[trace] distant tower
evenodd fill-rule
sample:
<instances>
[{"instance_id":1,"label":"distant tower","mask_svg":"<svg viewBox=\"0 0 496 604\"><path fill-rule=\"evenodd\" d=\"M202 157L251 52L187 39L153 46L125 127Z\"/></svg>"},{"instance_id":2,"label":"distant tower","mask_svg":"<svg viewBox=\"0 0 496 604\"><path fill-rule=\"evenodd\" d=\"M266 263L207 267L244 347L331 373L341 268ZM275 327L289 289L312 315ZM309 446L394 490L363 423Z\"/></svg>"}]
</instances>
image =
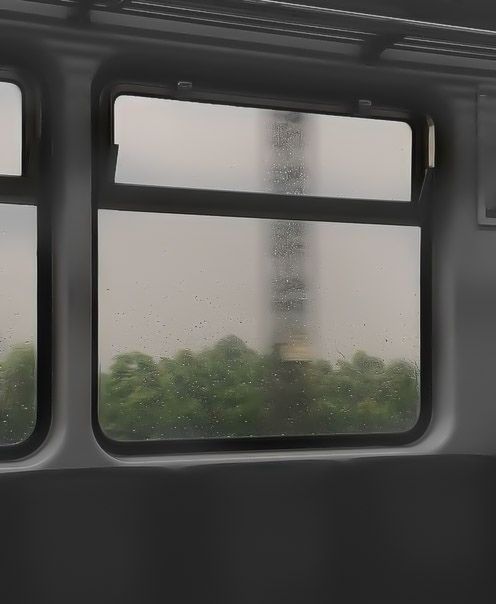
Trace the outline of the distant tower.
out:
<instances>
[{"instance_id":1,"label":"distant tower","mask_svg":"<svg viewBox=\"0 0 496 604\"><path fill-rule=\"evenodd\" d=\"M307 227L304 222L274 220L271 225L272 266L271 271L273 332L272 339L274 350L282 361L308 361L309 354L306 327L307 298L305 278L305 241ZM304 132L305 118L301 113L273 111L271 134L271 178L272 192L281 194L300 195L304 192L305 178L304 145Z\"/></svg>"}]
</instances>

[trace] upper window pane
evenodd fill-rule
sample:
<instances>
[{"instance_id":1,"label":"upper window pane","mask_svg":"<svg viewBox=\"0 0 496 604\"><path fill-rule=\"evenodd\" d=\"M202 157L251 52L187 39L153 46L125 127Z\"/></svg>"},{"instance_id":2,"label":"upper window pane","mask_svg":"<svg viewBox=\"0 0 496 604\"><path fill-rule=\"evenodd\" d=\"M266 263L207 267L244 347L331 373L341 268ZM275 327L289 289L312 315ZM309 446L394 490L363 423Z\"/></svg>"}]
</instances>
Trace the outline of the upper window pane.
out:
<instances>
[{"instance_id":1,"label":"upper window pane","mask_svg":"<svg viewBox=\"0 0 496 604\"><path fill-rule=\"evenodd\" d=\"M32 434L36 420L36 331L37 263L36 259L37 235L36 207L16 205L0 204L0 286L1 290L0 303L0 445L16 444L25 440Z\"/></svg>"},{"instance_id":2,"label":"upper window pane","mask_svg":"<svg viewBox=\"0 0 496 604\"><path fill-rule=\"evenodd\" d=\"M116 99L114 107L114 141L119 147L115 178L117 183L225 190L384 200L409 201L411 196L412 130L406 122L302 113L256 108L191 102L138 96L122 95Z\"/></svg>"},{"instance_id":3,"label":"upper window pane","mask_svg":"<svg viewBox=\"0 0 496 604\"><path fill-rule=\"evenodd\" d=\"M15 84L7 82L0 82L0 175L7 175L18 176L22 174L22 94L20 88Z\"/></svg>"}]
</instances>

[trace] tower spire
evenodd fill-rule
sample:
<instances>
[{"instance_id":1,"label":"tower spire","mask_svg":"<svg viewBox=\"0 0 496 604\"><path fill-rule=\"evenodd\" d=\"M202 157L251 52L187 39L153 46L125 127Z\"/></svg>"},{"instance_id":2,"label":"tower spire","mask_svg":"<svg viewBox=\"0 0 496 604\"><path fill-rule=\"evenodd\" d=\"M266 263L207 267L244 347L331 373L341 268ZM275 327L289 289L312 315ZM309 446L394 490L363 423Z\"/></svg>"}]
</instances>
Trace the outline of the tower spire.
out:
<instances>
[{"instance_id":1,"label":"tower spire","mask_svg":"<svg viewBox=\"0 0 496 604\"><path fill-rule=\"evenodd\" d=\"M271 225L271 248L272 258L271 275L273 328L272 341L274 350L282 361L300 361L307 360L309 355L306 328L307 298L305 276L305 239L307 235L307 225L301 221L274 220ZM305 118L303 114L292 112L273 112L271 128L271 185L273 193L295 195L301 195L304 191L306 177L304 151L305 142L304 137Z\"/></svg>"}]
</instances>

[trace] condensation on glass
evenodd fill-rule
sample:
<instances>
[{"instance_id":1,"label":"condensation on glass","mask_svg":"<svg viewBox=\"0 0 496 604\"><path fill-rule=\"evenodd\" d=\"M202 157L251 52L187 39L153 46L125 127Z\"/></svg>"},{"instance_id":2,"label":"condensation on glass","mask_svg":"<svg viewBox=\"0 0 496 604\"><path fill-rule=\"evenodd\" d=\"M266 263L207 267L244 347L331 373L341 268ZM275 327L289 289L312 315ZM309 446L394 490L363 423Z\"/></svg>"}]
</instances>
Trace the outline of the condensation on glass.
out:
<instances>
[{"instance_id":1,"label":"condensation on glass","mask_svg":"<svg viewBox=\"0 0 496 604\"><path fill-rule=\"evenodd\" d=\"M24 441L32 434L36 421L36 341L37 325L36 314L37 282L37 209L33 206L0 204L0 285L2 293L0 297L0 445L10 445Z\"/></svg>"},{"instance_id":2,"label":"condensation on glass","mask_svg":"<svg viewBox=\"0 0 496 604\"><path fill-rule=\"evenodd\" d=\"M8 82L0 82L0 175L14 176L18 176L22 174L22 94L18 85Z\"/></svg>"},{"instance_id":3,"label":"condensation on glass","mask_svg":"<svg viewBox=\"0 0 496 604\"><path fill-rule=\"evenodd\" d=\"M193 188L380 200L411 201L412 130L406 122L397 121L302 113L255 108L181 101L121 94L114 103L114 141L118 148L115 178L116 183Z\"/></svg>"},{"instance_id":4,"label":"condensation on glass","mask_svg":"<svg viewBox=\"0 0 496 604\"><path fill-rule=\"evenodd\" d=\"M393 432L404 432L415 425L419 412L420 302L420 228L411 227L158 214L99 210L99 338L100 384L99 415L103 432L118 441L170 439Z\"/></svg>"}]
</instances>

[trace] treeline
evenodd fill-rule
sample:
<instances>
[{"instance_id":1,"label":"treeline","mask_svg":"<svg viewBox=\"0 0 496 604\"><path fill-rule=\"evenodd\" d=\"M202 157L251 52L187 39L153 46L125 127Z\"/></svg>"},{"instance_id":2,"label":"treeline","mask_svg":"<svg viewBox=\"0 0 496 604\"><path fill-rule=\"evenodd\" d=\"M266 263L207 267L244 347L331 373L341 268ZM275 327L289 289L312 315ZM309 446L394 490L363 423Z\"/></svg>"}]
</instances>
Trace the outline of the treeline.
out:
<instances>
[{"instance_id":1,"label":"treeline","mask_svg":"<svg viewBox=\"0 0 496 604\"><path fill-rule=\"evenodd\" d=\"M209 348L196 352L182 350L172 358L163 358L158 361L146 354L135 352L117 355L108 372L100 373L100 391L99 414L103 430L109 437L119 440L136 440L295 434L389 432L408 430L416 421L419 397L419 380L418 367L402 359L388 363L359 351L349 360L342 359L333 364L323 360L301 363L283 363L274 355L255 352L236 336L227 336ZM0 363L0 443L7 444L18 442L29 436L35 423L35 354L32 346L20 346L11 350Z\"/></svg>"},{"instance_id":2,"label":"treeline","mask_svg":"<svg viewBox=\"0 0 496 604\"><path fill-rule=\"evenodd\" d=\"M252 436L257 435L384 432L402 431L412 427L416 420L419 397L419 378L417 366L409 362L398 360L386 364L380 359L358 351L351 360L339 360L335 365L323 360L304 363L283 363L274 355L257 353L236 336L227 336L211 347L198 352L183 349L172 358L163 358L157 362L150 356L137 352L118 355L109 372L101 374L100 395L100 422L108 436L116 440Z\"/></svg>"}]
</instances>

